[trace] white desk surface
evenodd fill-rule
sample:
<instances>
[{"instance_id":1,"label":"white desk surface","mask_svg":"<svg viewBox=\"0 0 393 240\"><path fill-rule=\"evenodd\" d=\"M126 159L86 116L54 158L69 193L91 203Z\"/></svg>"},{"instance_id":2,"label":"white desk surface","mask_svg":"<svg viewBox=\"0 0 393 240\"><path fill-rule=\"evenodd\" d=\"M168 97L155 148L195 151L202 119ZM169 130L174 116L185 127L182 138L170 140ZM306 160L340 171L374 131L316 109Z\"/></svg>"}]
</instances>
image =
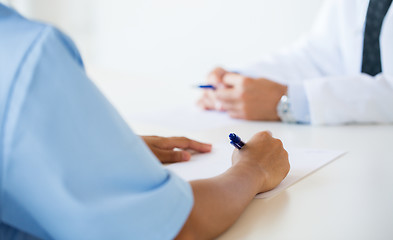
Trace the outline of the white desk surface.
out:
<instances>
[{"instance_id":1,"label":"white desk surface","mask_svg":"<svg viewBox=\"0 0 393 240\"><path fill-rule=\"evenodd\" d=\"M133 124L132 119L126 119L138 134L151 134L168 136L175 135L181 135L212 143L219 142L230 132L241 133L242 138L248 139L256 132L263 130L271 130L274 136L281 139L286 146L310 148L346 150L348 153L307 177L273 198L267 199L256 199L250 204L237 222L226 232L218 238L222 240L237 239L273 239L330 240L336 239L355 240L393 240L393 125L321 126L293 125L278 123L256 122L242 123L206 131L191 132L180 132L174 129L164 129L159 126L150 126ZM113 84L102 82L98 84L123 115L127 115L127 105L131 104L133 100L127 98L126 94L117 91Z\"/></svg>"}]
</instances>

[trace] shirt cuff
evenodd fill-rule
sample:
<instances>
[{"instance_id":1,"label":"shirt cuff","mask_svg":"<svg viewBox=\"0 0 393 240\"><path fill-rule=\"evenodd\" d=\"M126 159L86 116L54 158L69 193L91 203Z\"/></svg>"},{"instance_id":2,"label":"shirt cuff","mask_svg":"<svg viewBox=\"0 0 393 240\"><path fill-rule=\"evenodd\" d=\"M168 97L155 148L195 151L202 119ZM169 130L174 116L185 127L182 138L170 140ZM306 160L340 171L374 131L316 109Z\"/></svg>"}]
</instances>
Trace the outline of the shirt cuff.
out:
<instances>
[{"instance_id":1,"label":"shirt cuff","mask_svg":"<svg viewBox=\"0 0 393 240\"><path fill-rule=\"evenodd\" d=\"M290 84L288 87L288 98L290 99L291 109L293 115L298 123L302 123L309 124L310 122L310 117L309 104L304 86L302 83L297 83L295 84Z\"/></svg>"}]
</instances>

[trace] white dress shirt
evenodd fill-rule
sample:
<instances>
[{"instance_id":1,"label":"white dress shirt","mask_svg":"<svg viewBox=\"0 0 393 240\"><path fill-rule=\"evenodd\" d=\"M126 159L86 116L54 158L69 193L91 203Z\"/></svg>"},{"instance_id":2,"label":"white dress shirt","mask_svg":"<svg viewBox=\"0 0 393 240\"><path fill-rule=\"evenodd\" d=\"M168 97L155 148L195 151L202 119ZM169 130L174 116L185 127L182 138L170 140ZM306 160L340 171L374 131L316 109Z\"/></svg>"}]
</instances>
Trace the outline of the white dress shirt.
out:
<instances>
[{"instance_id":1,"label":"white dress shirt","mask_svg":"<svg viewBox=\"0 0 393 240\"><path fill-rule=\"evenodd\" d=\"M380 38L382 73L374 77L361 73L364 33L367 12L369 0L327 0L311 32L294 46L289 49L282 50L277 54L264 58L261 62L241 70L243 74L253 77L264 77L288 85L288 93L295 118L300 122L319 124L368 123L393 123L393 6L389 10L383 22Z\"/></svg>"}]
</instances>

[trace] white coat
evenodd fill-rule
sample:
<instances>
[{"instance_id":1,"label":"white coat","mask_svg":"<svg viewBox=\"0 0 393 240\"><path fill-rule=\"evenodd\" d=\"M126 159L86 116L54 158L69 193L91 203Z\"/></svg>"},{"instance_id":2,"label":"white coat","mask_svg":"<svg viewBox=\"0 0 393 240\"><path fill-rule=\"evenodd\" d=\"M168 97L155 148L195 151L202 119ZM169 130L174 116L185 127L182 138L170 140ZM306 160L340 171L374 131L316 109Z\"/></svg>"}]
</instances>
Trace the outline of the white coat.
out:
<instances>
[{"instance_id":1,"label":"white coat","mask_svg":"<svg viewBox=\"0 0 393 240\"><path fill-rule=\"evenodd\" d=\"M326 0L318 19L310 33L296 45L277 54L264 59L260 62L243 70L247 74L254 77L264 77L289 85L289 93L298 102L304 103L302 108L308 108L309 118L312 124L338 124L359 122L364 123L393 123L393 6L391 6L384 20L380 36L381 58L383 72L374 77L361 73L364 33L366 17L369 0ZM295 89L300 89L294 86L301 84L303 93L291 90L291 85ZM301 101L302 95L307 99Z\"/></svg>"}]
</instances>

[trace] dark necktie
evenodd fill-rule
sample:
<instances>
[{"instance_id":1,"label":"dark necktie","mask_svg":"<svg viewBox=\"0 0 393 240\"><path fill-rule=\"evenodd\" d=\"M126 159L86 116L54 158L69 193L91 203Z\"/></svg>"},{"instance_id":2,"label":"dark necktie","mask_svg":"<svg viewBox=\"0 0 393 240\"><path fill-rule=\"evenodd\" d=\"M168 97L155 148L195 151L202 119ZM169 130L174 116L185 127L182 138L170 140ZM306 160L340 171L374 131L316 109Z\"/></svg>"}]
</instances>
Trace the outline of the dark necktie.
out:
<instances>
[{"instance_id":1,"label":"dark necktie","mask_svg":"<svg viewBox=\"0 0 393 240\"><path fill-rule=\"evenodd\" d=\"M362 72L370 75L374 76L382 72L380 45L379 39L384 18L393 0L370 0L366 18L366 23L364 35L363 59L362 66Z\"/></svg>"}]
</instances>

